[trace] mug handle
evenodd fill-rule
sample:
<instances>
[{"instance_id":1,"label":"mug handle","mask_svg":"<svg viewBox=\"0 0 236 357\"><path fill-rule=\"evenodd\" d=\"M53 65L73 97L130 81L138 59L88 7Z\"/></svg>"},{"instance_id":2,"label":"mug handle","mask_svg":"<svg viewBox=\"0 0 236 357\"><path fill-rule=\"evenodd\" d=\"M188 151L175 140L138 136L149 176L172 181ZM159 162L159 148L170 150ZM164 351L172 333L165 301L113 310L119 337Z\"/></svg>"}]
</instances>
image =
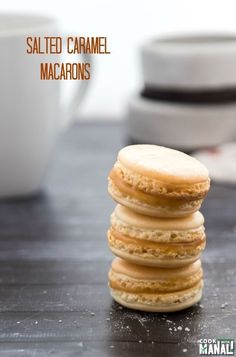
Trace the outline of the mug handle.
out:
<instances>
[{"instance_id":1,"label":"mug handle","mask_svg":"<svg viewBox=\"0 0 236 357\"><path fill-rule=\"evenodd\" d=\"M72 97L64 110L62 121L62 128L64 128L68 126L74 122L76 118L76 113L80 104L81 104L84 99L87 92L90 84L91 78L88 80L77 80L77 87ZM86 54L82 53L77 55L78 59L82 57L83 62L89 62L90 64L90 76L92 76L93 68L93 64L92 55L90 54ZM63 47L65 48L66 44L66 40L67 36L63 37Z\"/></svg>"}]
</instances>

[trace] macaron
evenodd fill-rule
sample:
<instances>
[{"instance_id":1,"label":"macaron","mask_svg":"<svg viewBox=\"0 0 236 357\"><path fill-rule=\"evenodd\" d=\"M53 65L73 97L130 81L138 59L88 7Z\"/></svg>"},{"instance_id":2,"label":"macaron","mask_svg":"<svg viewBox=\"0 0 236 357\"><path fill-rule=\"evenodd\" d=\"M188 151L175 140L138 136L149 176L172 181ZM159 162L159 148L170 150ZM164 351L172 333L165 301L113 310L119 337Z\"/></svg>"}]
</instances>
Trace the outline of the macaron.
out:
<instances>
[{"instance_id":1,"label":"macaron","mask_svg":"<svg viewBox=\"0 0 236 357\"><path fill-rule=\"evenodd\" d=\"M115 301L124 306L133 309L154 312L171 312L185 309L195 304L201 299L203 284L203 272L200 260L186 266L174 269L167 269L139 266L131 263L119 258L114 258L109 274L109 285L111 294Z\"/></svg>"},{"instance_id":2,"label":"macaron","mask_svg":"<svg viewBox=\"0 0 236 357\"><path fill-rule=\"evenodd\" d=\"M203 215L198 211L186 217L178 218L160 218L142 215L127 208L121 205L117 205L111 216L111 225L108 231L108 243L111 250L115 255L133 263L148 266L173 268L182 266L193 262L198 259L205 246L206 241Z\"/></svg>"},{"instance_id":3,"label":"macaron","mask_svg":"<svg viewBox=\"0 0 236 357\"><path fill-rule=\"evenodd\" d=\"M132 145L123 148L118 154L117 160L108 177L108 190L113 199L119 203L133 210L145 215L160 217L183 217L199 210L201 204L209 189L210 181L208 171L205 166L194 158L179 151L155 145Z\"/></svg>"}]
</instances>

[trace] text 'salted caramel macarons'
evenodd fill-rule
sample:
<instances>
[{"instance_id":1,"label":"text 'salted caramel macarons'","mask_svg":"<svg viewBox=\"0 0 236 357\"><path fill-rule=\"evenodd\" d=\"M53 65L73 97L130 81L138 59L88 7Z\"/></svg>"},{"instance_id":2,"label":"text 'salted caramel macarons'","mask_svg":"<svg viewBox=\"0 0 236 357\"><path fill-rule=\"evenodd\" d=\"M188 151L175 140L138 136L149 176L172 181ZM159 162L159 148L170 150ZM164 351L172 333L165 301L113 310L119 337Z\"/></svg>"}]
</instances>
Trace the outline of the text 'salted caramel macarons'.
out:
<instances>
[{"instance_id":1,"label":"text 'salted caramel macarons'","mask_svg":"<svg viewBox=\"0 0 236 357\"><path fill-rule=\"evenodd\" d=\"M198 260L193 263L180 268L172 269L165 269L139 266L128 262L119 258L114 258L109 274L109 285L111 290L111 294L115 301L128 308L153 312L169 312L181 310L190 307L199 301L202 295L203 281L202 279L203 273L200 260Z\"/></svg>"},{"instance_id":2,"label":"text 'salted caramel macarons'","mask_svg":"<svg viewBox=\"0 0 236 357\"><path fill-rule=\"evenodd\" d=\"M205 239L204 219L201 213L198 211L186 217L178 218L161 218L146 216L140 214L118 204L111 216L111 226L108 232L108 240L110 249L115 255L134 263L147 266L174 268L191 263L198 259L205 246L206 237Z\"/></svg>"},{"instance_id":3,"label":"text 'salted caramel macarons'","mask_svg":"<svg viewBox=\"0 0 236 357\"><path fill-rule=\"evenodd\" d=\"M118 153L117 161L114 166L109 175L109 182L108 189L110 194L117 202L142 214L151 216L162 217L183 217L195 212L199 209L203 200L209 189L210 181L207 169L198 161L190 156L176 150L154 145L132 145L124 148Z\"/></svg>"}]
</instances>

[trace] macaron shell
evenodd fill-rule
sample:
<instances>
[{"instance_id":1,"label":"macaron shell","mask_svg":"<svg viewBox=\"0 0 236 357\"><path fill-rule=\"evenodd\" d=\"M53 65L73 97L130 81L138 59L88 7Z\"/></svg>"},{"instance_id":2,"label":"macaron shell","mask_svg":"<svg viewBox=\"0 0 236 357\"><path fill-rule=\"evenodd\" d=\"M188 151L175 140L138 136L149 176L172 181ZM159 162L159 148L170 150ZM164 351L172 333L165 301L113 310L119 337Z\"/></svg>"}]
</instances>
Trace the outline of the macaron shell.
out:
<instances>
[{"instance_id":1,"label":"macaron shell","mask_svg":"<svg viewBox=\"0 0 236 357\"><path fill-rule=\"evenodd\" d=\"M123 206L117 205L111 216L111 225L112 229L124 235L138 239L164 243L182 243L198 241L205 236L205 230L203 225L204 219L202 215L199 211L186 217L175 219L161 218L145 216L137 213Z\"/></svg>"},{"instance_id":2,"label":"macaron shell","mask_svg":"<svg viewBox=\"0 0 236 357\"><path fill-rule=\"evenodd\" d=\"M111 295L115 301L123 306L128 308L142 311L153 312L173 312L183 310L192 306L201 300L202 294L203 280L195 287L187 290L183 290L177 293L153 294L134 294L128 293L118 290L111 289Z\"/></svg>"},{"instance_id":3,"label":"macaron shell","mask_svg":"<svg viewBox=\"0 0 236 357\"><path fill-rule=\"evenodd\" d=\"M197 160L179 151L156 145L132 145L122 148L118 154L118 160L126 167L132 171L161 181L172 183L182 184L186 183L191 184L207 181L209 176L207 168Z\"/></svg>"},{"instance_id":4,"label":"macaron shell","mask_svg":"<svg viewBox=\"0 0 236 357\"><path fill-rule=\"evenodd\" d=\"M188 289L196 285L203 277L203 269L202 271L200 260L181 268L172 269L154 268L136 265L122 259L117 258L113 260L112 266L109 272L109 284L111 288L132 293L168 293Z\"/></svg>"},{"instance_id":5,"label":"macaron shell","mask_svg":"<svg viewBox=\"0 0 236 357\"><path fill-rule=\"evenodd\" d=\"M184 279L193 275L201 269L201 262L202 261L198 260L193 263L180 268L172 269L153 268L137 265L132 264L125 260L119 258L114 258L111 265L111 270L119 274L125 275L134 279L148 280L153 281L159 280L164 281L175 279Z\"/></svg>"},{"instance_id":6,"label":"macaron shell","mask_svg":"<svg viewBox=\"0 0 236 357\"><path fill-rule=\"evenodd\" d=\"M175 219L155 218L139 214L129 209L124 206L118 204L114 210L114 214L117 219L123 222L128 226L133 226L138 228L147 229L152 229L168 231L171 230L180 231L184 231L196 229L200 227L204 224L204 218L202 214L198 211L193 214L186 217Z\"/></svg>"}]
</instances>

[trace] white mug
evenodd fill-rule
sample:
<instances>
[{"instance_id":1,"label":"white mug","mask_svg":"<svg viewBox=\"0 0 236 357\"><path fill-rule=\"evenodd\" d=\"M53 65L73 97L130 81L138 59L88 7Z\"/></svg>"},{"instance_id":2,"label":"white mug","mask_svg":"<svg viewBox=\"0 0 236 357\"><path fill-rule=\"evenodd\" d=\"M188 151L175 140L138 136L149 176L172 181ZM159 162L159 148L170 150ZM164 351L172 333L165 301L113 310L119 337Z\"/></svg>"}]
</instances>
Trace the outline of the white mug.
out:
<instances>
[{"instance_id":1,"label":"white mug","mask_svg":"<svg viewBox=\"0 0 236 357\"><path fill-rule=\"evenodd\" d=\"M40 62L60 62L59 55L29 55L26 51L26 37L31 36L60 36L57 25L54 19L41 16L27 15L1 14L0 19L0 198L5 197L21 196L36 193L40 188L51 156L55 141L66 119L70 119L74 116L77 108L81 102L88 87L88 80L78 81L78 88L67 109L62 107L60 88L64 81L52 80L40 80Z\"/></svg>"}]
</instances>

